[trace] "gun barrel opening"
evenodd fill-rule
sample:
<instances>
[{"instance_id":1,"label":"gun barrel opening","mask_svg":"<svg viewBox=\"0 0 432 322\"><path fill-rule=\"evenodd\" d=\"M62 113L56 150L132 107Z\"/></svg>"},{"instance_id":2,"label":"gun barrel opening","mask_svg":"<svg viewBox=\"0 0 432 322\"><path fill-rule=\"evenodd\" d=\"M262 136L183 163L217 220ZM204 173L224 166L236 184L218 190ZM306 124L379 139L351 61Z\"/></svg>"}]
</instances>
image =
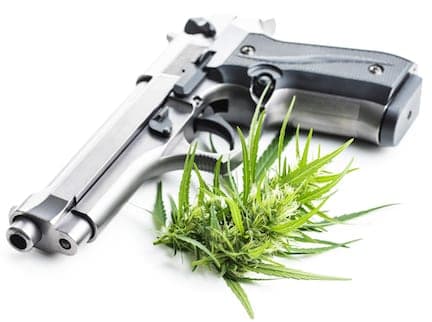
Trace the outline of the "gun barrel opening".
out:
<instances>
[{"instance_id":1,"label":"gun barrel opening","mask_svg":"<svg viewBox=\"0 0 432 322\"><path fill-rule=\"evenodd\" d=\"M7 231L6 236L9 242L16 250L21 251L27 251L31 250L34 246L41 238L41 233L39 229L30 219L23 217L18 217L12 224Z\"/></svg>"},{"instance_id":2,"label":"gun barrel opening","mask_svg":"<svg viewBox=\"0 0 432 322\"><path fill-rule=\"evenodd\" d=\"M20 250L23 250L27 248L27 242L25 238L18 234L11 234L9 237L9 242L16 248Z\"/></svg>"}]
</instances>

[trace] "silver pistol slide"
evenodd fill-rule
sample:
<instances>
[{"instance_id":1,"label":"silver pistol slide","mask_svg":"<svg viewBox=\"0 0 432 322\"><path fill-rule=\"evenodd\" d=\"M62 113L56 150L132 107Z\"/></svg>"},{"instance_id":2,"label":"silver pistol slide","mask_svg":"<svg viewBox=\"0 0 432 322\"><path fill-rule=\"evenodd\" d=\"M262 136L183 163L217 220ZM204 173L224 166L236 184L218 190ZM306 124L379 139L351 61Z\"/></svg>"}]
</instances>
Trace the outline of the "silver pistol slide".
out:
<instances>
[{"instance_id":1,"label":"silver pistol slide","mask_svg":"<svg viewBox=\"0 0 432 322\"><path fill-rule=\"evenodd\" d=\"M258 21L250 28L245 28L239 19L214 19L194 18L187 21L182 33L168 36L169 46L159 59L138 80L135 89L122 105L118 108L45 189L28 197L23 203L11 210L7 239L15 249L27 252L34 247L50 253L75 254L79 245L93 241L141 185L147 180L169 171L182 169L189 147L201 132L208 132L223 139L231 149L223 153L197 151L196 162L200 169L212 171L218 158L222 157L224 172L229 161L232 168L242 162L235 127L240 126L247 129L256 106L257 98L263 94L264 88L270 88L263 99L267 114L266 127L276 127L280 125L287 111L287 103L294 94L297 101L290 122L294 126L340 136L352 137L381 146L393 146L398 144L418 114L422 79L415 74L416 64L398 56L380 52L285 42L269 37L274 29L274 20Z\"/></svg>"}]
</instances>

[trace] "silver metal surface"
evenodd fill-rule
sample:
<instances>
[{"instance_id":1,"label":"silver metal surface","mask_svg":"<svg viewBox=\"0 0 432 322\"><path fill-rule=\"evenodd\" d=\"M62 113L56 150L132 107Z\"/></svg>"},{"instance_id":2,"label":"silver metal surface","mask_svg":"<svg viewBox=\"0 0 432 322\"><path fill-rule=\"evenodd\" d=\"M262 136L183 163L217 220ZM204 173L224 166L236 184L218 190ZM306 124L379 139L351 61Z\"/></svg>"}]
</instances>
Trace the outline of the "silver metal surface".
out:
<instances>
[{"instance_id":1,"label":"silver metal surface","mask_svg":"<svg viewBox=\"0 0 432 322\"><path fill-rule=\"evenodd\" d=\"M28 218L23 217L17 219L10 227L7 231L6 235L8 240L13 247L20 251L27 251L31 250L36 243L41 239L41 233L38 227Z\"/></svg>"},{"instance_id":2,"label":"silver metal surface","mask_svg":"<svg viewBox=\"0 0 432 322\"><path fill-rule=\"evenodd\" d=\"M164 74L153 78L151 82L147 83L143 82L137 85L136 89L120 107L84 146L72 160L51 183L48 188L52 194L67 200L75 199L77 203L86 192L112 163L139 132L142 125L146 123L153 114L156 108L161 105L167 94L176 82L177 77Z\"/></svg>"},{"instance_id":3,"label":"silver metal surface","mask_svg":"<svg viewBox=\"0 0 432 322\"><path fill-rule=\"evenodd\" d=\"M249 97L246 89L231 85L217 84L206 80L191 97L182 98L181 101L173 96L164 104L169 108L170 118L173 124L173 133L170 139L166 140L151 135L149 131L142 131L116 162L74 208L75 211L87 214L94 224L95 237L110 221L118 211L144 182L149 179L170 171L182 169L186 152L196 136L192 123L196 116L214 101L226 100L231 102L232 108L228 108L227 112L222 116L229 121L236 120L237 124L247 126L253 114L254 104ZM196 157L196 163L203 170L212 171L216 160L220 156L209 152L198 151ZM233 168L240 163L240 151L238 141L234 150L223 155L223 162L230 160ZM240 117L236 112L238 108L242 108L243 112ZM196 100L197 95L201 100Z\"/></svg>"},{"instance_id":4,"label":"silver metal surface","mask_svg":"<svg viewBox=\"0 0 432 322\"><path fill-rule=\"evenodd\" d=\"M69 255L75 254L79 244L85 242L94 237L101 226L111 217L111 213L102 215L96 210L89 215L79 210L90 209L93 202L104 193L104 189L99 189L98 181L103 182L107 173L116 168L116 162L128 147L134 144L135 140L143 130L149 119L165 101L170 93L181 72L169 67L173 62L179 60L186 62L194 61L201 52L210 45L210 41L198 35L194 36L181 34L170 42L169 47L149 69L146 73L153 76L150 82L141 82L126 100L43 191L32 195L28 198L10 214L11 229L7 233L8 241L11 233L19 232L26 243L25 251L35 247L48 252L58 252ZM42 235L29 233L36 231L29 228L22 228L22 217L37 226ZM153 141L154 145L163 145L163 142L150 138L145 142L147 151L152 147L149 141ZM118 167L116 174L122 171L123 167ZM115 181L117 176L110 177ZM90 217L94 212L95 218ZM116 209L121 206L116 204ZM62 247L70 244L70 247ZM31 223L25 226L30 227Z\"/></svg>"},{"instance_id":5,"label":"silver metal surface","mask_svg":"<svg viewBox=\"0 0 432 322\"><path fill-rule=\"evenodd\" d=\"M279 125L287 111L287 102L294 96L296 96L296 104L290 119L289 123L295 127L299 125L301 129L308 129L312 128L316 131L349 138L354 137L378 144L379 140L379 132L381 120L386 107L382 105L368 101L307 91L292 89L281 89L275 91L268 104L266 123L270 126L275 126Z\"/></svg>"},{"instance_id":6,"label":"silver metal surface","mask_svg":"<svg viewBox=\"0 0 432 322\"><path fill-rule=\"evenodd\" d=\"M69 207L68 202L52 195L45 191L31 195L31 196L18 207L11 210L10 217L11 228L7 231L7 238L11 243L10 235L16 233L24 238L27 243L27 247L23 250L27 251L34 247L41 249L48 252L58 252L68 255L72 255L76 253L80 243L87 242L93 233L92 227L88 220L82 216L68 211ZM59 242L62 238L70 243L70 248L66 249L62 247Z\"/></svg>"}]
</instances>

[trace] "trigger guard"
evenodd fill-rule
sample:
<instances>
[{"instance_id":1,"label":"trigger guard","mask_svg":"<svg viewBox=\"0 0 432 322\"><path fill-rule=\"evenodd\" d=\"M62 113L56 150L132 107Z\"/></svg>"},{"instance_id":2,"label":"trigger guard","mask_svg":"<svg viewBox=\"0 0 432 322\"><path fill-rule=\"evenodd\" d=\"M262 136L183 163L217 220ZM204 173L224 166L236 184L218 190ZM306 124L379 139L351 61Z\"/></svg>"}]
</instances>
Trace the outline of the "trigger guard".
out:
<instances>
[{"instance_id":1,"label":"trigger guard","mask_svg":"<svg viewBox=\"0 0 432 322\"><path fill-rule=\"evenodd\" d=\"M216 114L212 114L208 115L204 115L199 117L194 120L193 126L194 132L208 132L217 135L225 140L230 146L230 150L234 150L234 142L235 134L234 130L230 124L220 116Z\"/></svg>"}]
</instances>

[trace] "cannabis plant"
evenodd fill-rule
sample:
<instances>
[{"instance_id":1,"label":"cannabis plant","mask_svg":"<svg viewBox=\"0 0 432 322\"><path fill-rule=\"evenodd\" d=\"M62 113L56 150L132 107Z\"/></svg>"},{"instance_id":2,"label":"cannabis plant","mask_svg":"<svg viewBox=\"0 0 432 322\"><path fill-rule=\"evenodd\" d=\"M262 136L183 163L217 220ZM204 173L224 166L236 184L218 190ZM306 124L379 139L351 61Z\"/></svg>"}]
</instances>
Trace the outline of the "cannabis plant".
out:
<instances>
[{"instance_id":1,"label":"cannabis plant","mask_svg":"<svg viewBox=\"0 0 432 322\"><path fill-rule=\"evenodd\" d=\"M341 278L310 273L287 267L276 259L306 254L318 254L339 247L346 247L354 241L340 243L314 238L311 233L325 232L328 226L345 222L381 207L332 218L322 208L332 195L334 188L346 174L352 171L351 162L338 173L327 171L326 166L349 146L353 140L349 140L334 151L324 155L318 150L316 158L311 158L310 151L313 130L310 130L304 145L300 149L299 138L299 130L295 131L288 128L288 121L295 101L294 97L278 134L259 158L258 149L266 112L258 104L252 120L248 139L238 127L242 150L242 180L237 180L229 170L227 175L221 176L221 158L215 165L212 182L206 182L194 161L196 145L191 147L185 162L177 200L170 197L170 220L168 220L163 200L161 183L158 184L156 200L153 215L159 234L154 244L163 244L173 249L174 253L185 252L192 255L192 268L204 267L219 274L237 297L252 319L254 314L248 298L241 285L245 282L250 282L272 278L283 278L317 280L341 280ZM296 161L291 165L283 155L284 148L294 136L296 147ZM191 177L194 173L198 179L199 186L196 196L192 202L189 198Z\"/></svg>"}]
</instances>

